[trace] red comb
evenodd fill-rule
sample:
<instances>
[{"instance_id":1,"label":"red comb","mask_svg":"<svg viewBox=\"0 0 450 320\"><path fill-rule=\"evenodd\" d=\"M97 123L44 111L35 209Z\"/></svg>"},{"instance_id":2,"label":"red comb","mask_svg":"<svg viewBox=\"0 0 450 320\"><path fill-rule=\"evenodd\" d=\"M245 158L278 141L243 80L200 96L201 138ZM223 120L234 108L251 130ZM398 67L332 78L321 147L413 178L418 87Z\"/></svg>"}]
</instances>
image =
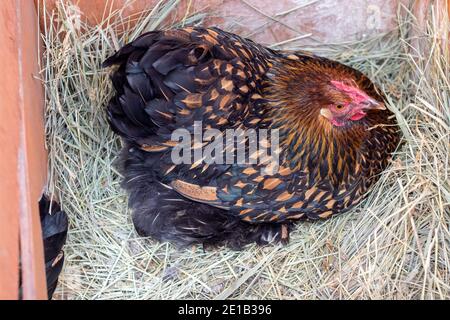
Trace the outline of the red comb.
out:
<instances>
[{"instance_id":1,"label":"red comb","mask_svg":"<svg viewBox=\"0 0 450 320\"><path fill-rule=\"evenodd\" d=\"M370 97L364 92L357 87L346 84L344 82L340 81L332 80L331 83L335 88L347 94L353 101L357 103L361 103L365 101L370 99Z\"/></svg>"}]
</instances>

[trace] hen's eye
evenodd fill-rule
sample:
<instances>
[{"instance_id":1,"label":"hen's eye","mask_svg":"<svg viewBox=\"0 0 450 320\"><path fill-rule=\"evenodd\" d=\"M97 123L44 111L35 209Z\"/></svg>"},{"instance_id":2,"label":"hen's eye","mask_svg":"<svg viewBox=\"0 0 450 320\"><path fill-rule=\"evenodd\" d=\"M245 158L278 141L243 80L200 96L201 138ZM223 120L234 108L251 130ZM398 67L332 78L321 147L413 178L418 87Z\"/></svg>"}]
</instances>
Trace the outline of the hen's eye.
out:
<instances>
[{"instance_id":1,"label":"hen's eye","mask_svg":"<svg viewBox=\"0 0 450 320\"><path fill-rule=\"evenodd\" d=\"M340 104L338 104L337 106L336 104L336 109L338 109L339 110L344 108L344 106Z\"/></svg>"}]
</instances>

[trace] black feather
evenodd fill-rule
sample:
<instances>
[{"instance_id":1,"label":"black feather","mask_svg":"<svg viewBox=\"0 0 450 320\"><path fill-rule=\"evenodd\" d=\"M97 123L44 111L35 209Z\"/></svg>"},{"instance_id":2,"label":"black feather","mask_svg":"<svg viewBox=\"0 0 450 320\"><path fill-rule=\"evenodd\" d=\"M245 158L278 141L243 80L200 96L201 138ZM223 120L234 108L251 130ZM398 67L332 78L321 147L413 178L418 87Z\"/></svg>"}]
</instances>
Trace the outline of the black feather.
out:
<instances>
[{"instance_id":1,"label":"black feather","mask_svg":"<svg viewBox=\"0 0 450 320\"><path fill-rule=\"evenodd\" d=\"M193 66L186 68L182 68L171 71L164 79L164 84L175 92L185 91L188 92L194 92L196 88L196 84L192 80L194 76L194 67Z\"/></svg>"},{"instance_id":2,"label":"black feather","mask_svg":"<svg viewBox=\"0 0 450 320\"><path fill-rule=\"evenodd\" d=\"M147 115L144 110L144 103L141 97L133 92L126 85L124 88L124 94L119 97L119 101L123 111L126 116L135 124L139 126L146 127L150 122Z\"/></svg>"},{"instance_id":3,"label":"black feather","mask_svg":"<svg viewBox=\"0 0 450 320\"><path fill-rule=\"evenodd\" d=\"M154 96L153 88L151 82L151 81L148 77L144 72L140 73L133 73L127 74L126 78L131 89L137 94L145 101L148 101L155 97Z\"/></svg>"},{"instance_id":4,"label":"black feather","mask_svg":"<svg viewBox=\"0 0 450 320\"><path fill-rule=\"evenodd\" d=\"M163 75L167 75L171 71L183 65L183 59L188 53L190 49L186 49L174 50L166 53L152 64L152 65L157 71Z\"/></svg>"},{"instance_id":5,"label":"black feather","mask_svg":"<svg viewBox=\"0 0 450 320\"><path fill-rule=\"evenodd\" d=\"M40 216L44 249L45 265L48 294L49 299L51 299L57 284L58 278L63 266L64 260L64 253L62 249L66 241L68 229L68 220L66 214L55 201L52 201L44 194L39 202Z\"/></svg>"}]
</instances>

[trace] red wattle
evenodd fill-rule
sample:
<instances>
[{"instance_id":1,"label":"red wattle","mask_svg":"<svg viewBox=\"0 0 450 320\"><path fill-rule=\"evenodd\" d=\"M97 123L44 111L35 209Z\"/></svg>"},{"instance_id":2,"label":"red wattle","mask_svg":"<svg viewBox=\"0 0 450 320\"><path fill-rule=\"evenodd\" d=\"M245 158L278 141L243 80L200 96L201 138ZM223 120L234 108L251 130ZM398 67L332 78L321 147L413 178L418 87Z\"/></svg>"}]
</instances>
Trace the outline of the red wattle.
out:
<instances>
[{"instance_id":1,"label":"red wattle","mask_svg":"<svg viewBox=\"0 0 450 320\"><path fill-rule=\"evenodd\" d=\"M367 114L361 111L359 111L357 112L350 117L350 120L354 121L359 120L365 117L366 115Z\"/></svg>"}]
</instances>

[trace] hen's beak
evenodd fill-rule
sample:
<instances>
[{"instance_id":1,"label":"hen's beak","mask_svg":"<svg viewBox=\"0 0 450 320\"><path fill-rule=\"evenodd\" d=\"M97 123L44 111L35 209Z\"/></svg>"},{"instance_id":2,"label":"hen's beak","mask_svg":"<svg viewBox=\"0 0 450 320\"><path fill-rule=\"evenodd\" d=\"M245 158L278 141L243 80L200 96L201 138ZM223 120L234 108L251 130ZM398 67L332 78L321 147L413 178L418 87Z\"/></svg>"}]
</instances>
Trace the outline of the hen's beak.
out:
<instances>
[{"instance_id":1,"label":"hen's beak","mask_svg":"<svg viewBox=\"0 0 450 320\"><path fill-rule=\"evenodd\" d=\"M375 109L382 110L386 110L386 107L384 103L382 102L380 102L372 98L369 98L369 99L363 102L363 109L370 109L374 110Z\"/></svg>"}]
</instances>

